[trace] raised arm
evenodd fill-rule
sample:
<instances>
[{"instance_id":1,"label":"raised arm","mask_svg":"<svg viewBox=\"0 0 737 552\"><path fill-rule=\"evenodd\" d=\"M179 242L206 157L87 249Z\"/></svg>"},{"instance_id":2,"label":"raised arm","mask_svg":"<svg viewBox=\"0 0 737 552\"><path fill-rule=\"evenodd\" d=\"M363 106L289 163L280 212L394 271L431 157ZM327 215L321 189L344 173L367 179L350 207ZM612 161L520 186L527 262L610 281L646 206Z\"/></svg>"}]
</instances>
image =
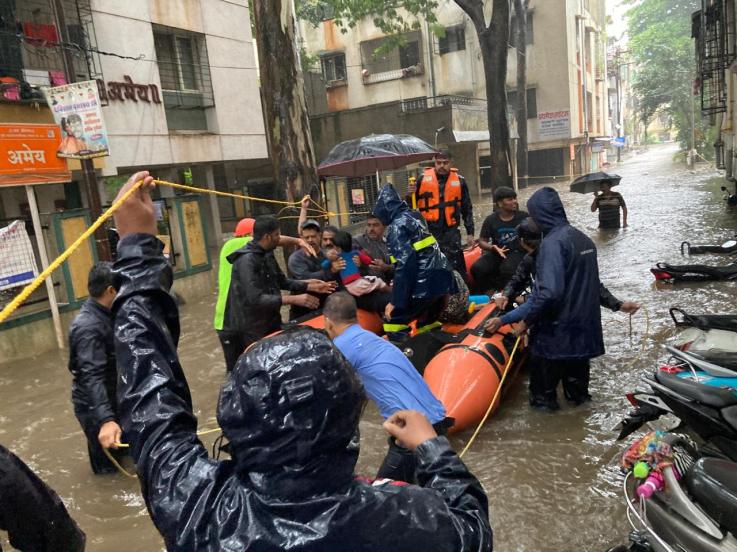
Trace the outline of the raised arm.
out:
<instances>
[{"instance_id":1,"label":"raised arm","mask_svg":"<svg viewBox=\"0 0 737 552\"><path fill-rule=\"evenodd\" d=\"M170 265L163 256L163 244L152 235L156 227L148 186L152 186L147 172L134 174L121 191L121 195L137 181L146 178L145 188L134 193L118 211L115 218L121 237L118 247L118 259L114 266L114 284L119 293L114 303L115 325L115 342L119 374L118 391L120 422L138 470L143 495L154 523L163 535L169 549L177 548L177 540L183 537L186 521L181 512L193 512L215 477L217 463L208 459L206 450L196 435L197 421L193 413L190 393L176 350L179 334L179 319L176 305L169 292L173 279Z\"/></svg>"}]
</instances>

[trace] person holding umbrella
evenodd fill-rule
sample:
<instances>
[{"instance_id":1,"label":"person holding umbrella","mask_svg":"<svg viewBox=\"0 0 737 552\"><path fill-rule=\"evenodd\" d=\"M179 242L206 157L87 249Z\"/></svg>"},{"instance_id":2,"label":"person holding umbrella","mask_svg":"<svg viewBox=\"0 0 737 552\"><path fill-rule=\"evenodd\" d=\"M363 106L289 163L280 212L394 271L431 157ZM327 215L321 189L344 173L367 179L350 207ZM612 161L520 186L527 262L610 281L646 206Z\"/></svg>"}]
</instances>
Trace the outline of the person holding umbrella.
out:
<instances>
[{"instance_id":1,"label":"person holding umbrella","mask_svg":"<svg viewBox=\"0 0 737 552\"><path fill-rule=\"evenodd\" d=\"M451 155L448 149L441 149L434 155L434 167L426 168L416 193L418 210L427 222L429 230L437 240L441 250L459 273L467 280L467 275L461 240L460 225L462 220L466 230L468 247L474 244L474 233L473 210L469 192L464 178L456 170L451 168Z\"/></svg>"},{"instance_id":2,"label":"person holding umbrella","mask_svg":"<svg viewBox=\"0 0 737 552\"><path fill-rule=\"evenodd\" d=\"M627 228L627 206L621 194L617 192L612 191L613 184L611 180L603 180L600 184L601 193L594 192L594 199L590 209L593 212L599 211L599 228L604 229L616 229L620 228L620 208L622 212L621 227Z\"/></svg>"}]
</instances>

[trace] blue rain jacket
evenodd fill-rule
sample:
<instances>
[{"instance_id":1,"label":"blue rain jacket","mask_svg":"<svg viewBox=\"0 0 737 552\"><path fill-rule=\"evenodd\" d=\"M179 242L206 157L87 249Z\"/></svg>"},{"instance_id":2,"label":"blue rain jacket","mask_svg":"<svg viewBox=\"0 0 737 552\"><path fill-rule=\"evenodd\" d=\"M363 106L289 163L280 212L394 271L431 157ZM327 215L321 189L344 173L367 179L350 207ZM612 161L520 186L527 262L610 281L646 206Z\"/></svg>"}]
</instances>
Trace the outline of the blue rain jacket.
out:
<instances>
[{"instance_id":1,"label":"blue rain jacket","mask_svg":"<svg viewBox=\"0 0 737 552\"><path fill-rule=\"evenodd\" d=\"M418 249L412 245L420 243L431 236L426 223L418 212L411 211L392 186L387 184L380 191L373 213L388 228L386 239L390 254L395 258L392 303L397 308L405 310L413 299L429 299L458 292L452 273L452 266L442 253L437 243Z\"/></svg>"},{"instance_id":2,"label":"blue rain jacket","mask_svg":"<svg viewBox=\"0 0 737 552\"><path fill-rule=\"evenodd\" d=\"M189 390L176 350L180 332L177 308L168 291L172 282L172 269L162 255L163 244L150 235L134 234L121 239L113 277L119 293L114 304L121 424L130 443L147 508L168 549L180 551L419 551L491 551L492 541L487 499L481 486L442 436L427 441L417 448L419 486L373 485L355 479L354 470L359 450L358 423L365 400L364 390L354 370L328 337L316 329L301 327L261 340L243 354L220 392L217 419L231 446L232 460L214 461L196 435L197 426Z\"/></svg>"},{"instance_id":3,"label":"blue rain jacket","mask_svg":"<svg viewBox=\"0 0 737 552\"><path fill-rule=\"evenodd\" d=\"M600 299L600 286L596 248L593 242L580 231L569 224L559 195L553 188L545 187L533 193L527 203L528 212L541 229L544 235L536 261L536 287L526 306L527 313L525 319L529 326L534 326L533 353L546 359L589 359L605 353L601 324Z\"/></svg>"}]
</instances>

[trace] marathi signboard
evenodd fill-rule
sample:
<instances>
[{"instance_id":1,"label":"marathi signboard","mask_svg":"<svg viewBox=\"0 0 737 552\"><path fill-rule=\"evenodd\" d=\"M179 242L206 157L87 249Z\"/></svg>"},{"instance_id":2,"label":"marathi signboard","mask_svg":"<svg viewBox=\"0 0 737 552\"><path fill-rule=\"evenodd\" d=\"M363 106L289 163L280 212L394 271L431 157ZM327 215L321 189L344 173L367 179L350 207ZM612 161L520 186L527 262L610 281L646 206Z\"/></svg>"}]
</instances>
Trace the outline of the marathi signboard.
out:
<instances>
[{"instance_id":1,"label":"marathi signboard","mask_svg":"<svg viewBox=\"0 0 737 552\"><path fill-rule=\"evenodd\" d=\"M0 124L0 185L19 185L49 183L68 182L72 179L65 160L57 158L56 153L61 141L60 129L55 125L31 124Z\"/></svg>"},{"instance_id":2,"label":"marathi signboard","mask_svg":"<svg viewBox=\"0 0 737 552\"><path fill-rule=\"evenodd\" d=\"M539 131L539 138L544 139L555 139L570 138L570 110L564 110L566 111L544 112L538 113Z\"/></svg>"},{"instance_id":3,"label":"marathi signboard","mask_svg":"<svg viewBox=\"0 0 737 552\"><path fill-rule=\"evenodd\" d=\"M57 151L59 157L78 159L86 159L105 156L109 155L108 137L102 116L96 81L85 81L67 85L45 89L47 101L57 123L61 128L64 135Z\"/></svg>"},{"instance_id":4,"label":"marathi signboard","mask_svg":"<svg viewBox=\"0 0 737 552\"><path fill-rule=\"evenodd\" d=\"M38 271L31 242L25 228L25 222L16 219L9 226L0 228L0 290L21 286L31 281L38 275Z\"/></svg>"}]
</instances>

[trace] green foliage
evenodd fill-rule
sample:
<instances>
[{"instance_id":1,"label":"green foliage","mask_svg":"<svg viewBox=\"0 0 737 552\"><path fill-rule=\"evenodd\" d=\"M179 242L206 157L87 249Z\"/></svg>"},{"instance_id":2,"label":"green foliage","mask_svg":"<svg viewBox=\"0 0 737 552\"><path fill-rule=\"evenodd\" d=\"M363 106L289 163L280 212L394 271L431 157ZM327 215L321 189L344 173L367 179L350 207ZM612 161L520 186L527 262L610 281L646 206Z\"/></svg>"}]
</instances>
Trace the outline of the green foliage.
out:
<instances>
[{"instance_id":1,"label":"green foliage","mask_svg":"<svg viewBox=\"0 0 737 552\"><path fill-rule=\"evenodd\" d=\"M438 6L438 0L296 0L297 16L315 25L326 19L333 19L343 32L355 27L364 17L372 20L375 26L387 35L398 35L405 32L419 29L422 22L426 21L431 24L436 23L435 11Z\"/></svg>"},{"instance_id":2,"label":"green foliage","mask_svg":"<svg viewBox=\"0 0 737 552\"><path fill-rule=\"evenodd\" d=\"M679 138L688 134L690 142L692 81L696 71L693 42L690 37L691 14L702 6L700 0L628 0L624 3L632 6L627 13L630 58L635 64L633 75L633 90L638 99L639 110L638 117L643 122L649 121L658 109L662 107L667 110L679 132Z\"/></svg>"},{"instance_id":3,"label":"green foliage","mask_svg":"<svg viewBox=\"0 0 737 552\"><path fill-rule=\"evenodd\" d=\"M300 55L301 69L303 73L312 72L320 72L320 56L317 54L310 54L304 46L300 46Z\"/></svg>"}]
</instances>

